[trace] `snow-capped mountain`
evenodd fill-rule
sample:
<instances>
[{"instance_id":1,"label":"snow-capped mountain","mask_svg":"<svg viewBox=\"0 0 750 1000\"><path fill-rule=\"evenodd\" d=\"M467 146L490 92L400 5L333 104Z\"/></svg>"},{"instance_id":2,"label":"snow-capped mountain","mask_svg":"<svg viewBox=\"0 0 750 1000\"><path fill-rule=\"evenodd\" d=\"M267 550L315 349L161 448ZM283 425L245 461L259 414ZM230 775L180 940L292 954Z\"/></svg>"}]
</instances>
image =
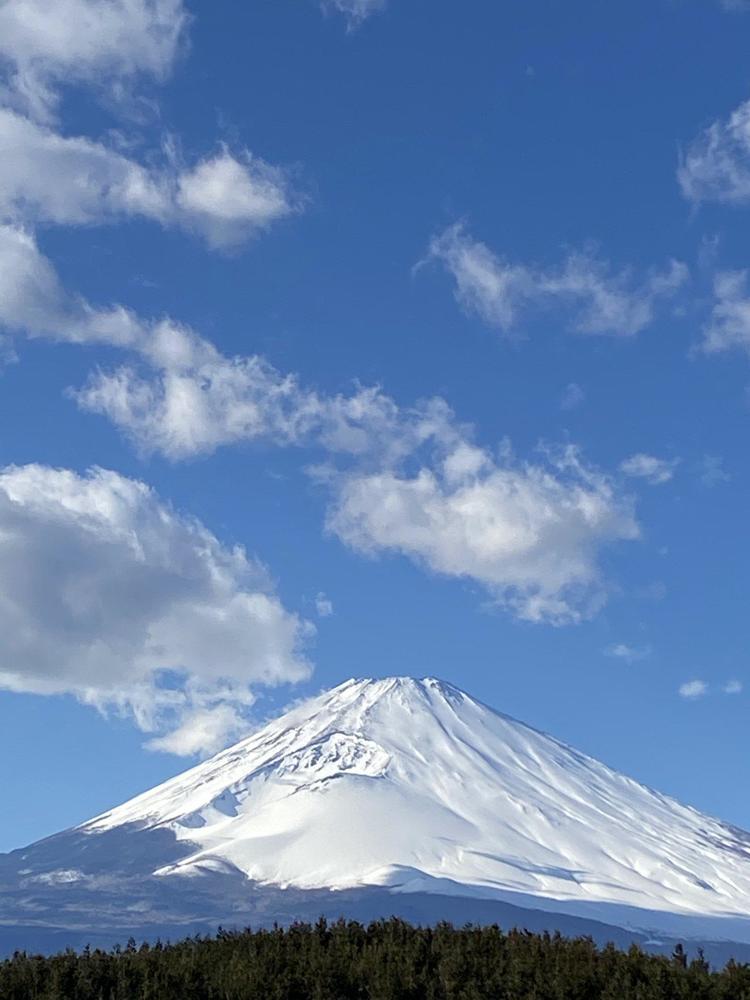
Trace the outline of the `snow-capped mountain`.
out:
<instances>
[{"instance_id":1,"label":"snow-capped mountain","mask_svg":"<svg viewBox=\"0 0 750 1000\"><path fill-rule=\"evenodd\" d=\"M324 891L344 909L349 892L388 891L394 906L417 893L501 902L658 933L750 941L750 835L653 791L556 740L491 709L449 684L433 679L390 678L382 680L352 680L302 704L217 756L79 827L0 860L0 886L13 873L11 896L18 902L54 888L57 901L76 898L78 908L114 890L112 870L121 871L131 889L147 879L150 898L201 898L215 885L227 901L226 921L242 910L243 895L278 901L284 889L295 899Z\"/></svg>"}]
</instances>

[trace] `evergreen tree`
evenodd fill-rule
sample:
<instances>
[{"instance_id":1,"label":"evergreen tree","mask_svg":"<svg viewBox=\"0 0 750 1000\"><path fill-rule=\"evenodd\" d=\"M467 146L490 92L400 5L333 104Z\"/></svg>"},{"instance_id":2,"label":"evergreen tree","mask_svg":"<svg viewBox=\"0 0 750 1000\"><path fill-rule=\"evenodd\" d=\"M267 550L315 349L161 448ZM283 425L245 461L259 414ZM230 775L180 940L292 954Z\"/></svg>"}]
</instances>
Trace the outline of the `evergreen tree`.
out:
<instances>
[{"instance_id":1,"label":"evergreen tree","mask_svg":"<svg viewBox=\"0 0 750 1000\"><path fill-rule=\"evenodd\" d=\"M68 951L47 958L19 952L0 964L0 1000L750 1000L750 966L731 961L723 970L712 970L701 951L691 961L682 945L676 947L671 957L650 954L633 945L626 953L610 945L599 949L590 938L572 939L517 930L505 933L495 926L455 928L445 923L432 928L413 927L402 920L394 919L363 924L343 921L239 932L220 929L214 938L193 937L174 944L137 945L132 939L123 949Z\"/></svg>"}]
</instances>

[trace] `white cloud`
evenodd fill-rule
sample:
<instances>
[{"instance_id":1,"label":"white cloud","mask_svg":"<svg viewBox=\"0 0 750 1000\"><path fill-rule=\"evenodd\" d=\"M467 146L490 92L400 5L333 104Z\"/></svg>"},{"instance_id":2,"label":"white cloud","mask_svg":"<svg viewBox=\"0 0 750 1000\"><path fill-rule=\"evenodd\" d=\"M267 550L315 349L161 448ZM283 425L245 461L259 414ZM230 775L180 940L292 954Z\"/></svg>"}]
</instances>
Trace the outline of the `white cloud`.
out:
<instances>
[{"instance_id":1,"label":"white cloud","mask_svg":"<svg viewBox=\"0 0 750 1000\"><path fill-rule=\"evenodd\" d=\"M250 726L246 717L232 704L220 703L212 707L192 709L184 712L178 726L172 731L147 741L146 747L151 750L182 756L200 755L205 756L214 753L248 733Z\"/></svg>"},{"instance_id":2,"label":"white cloud","mask_svg":"<svg viewBox=\"0 0 750 1000\"><path fill-rule=\"evenodd\" d=\"M585 400L585 392L578 383L573 382L568 384L565 388L562 394L560 403L561 409L568 411L579 407Z\"/></svg>"},{"instance_id":3,"label":"white cloud","mask_svg":"<svg viewBox=\"0 0 750 1000\"><path fill-rule=\"evenodd\" d=\"M72 393L82 407L107 416L145 452L159 452L174 459L209 453L221 446L264 438L280 445L316 443L329 452L353 455L377 454L384 460L398 460L432 437L453 440L460 432L447 406L437 399L413 410L402 410L378 389L357 387L350 396L326 396L301 386L295 375L281 373L260 356L227 357L189 328L170 319L144 320L123 306L99 308L66 292L49 260L42 255L32 235L16 227L0 225L0 326L13 332L75 344L105 344L131 352L140 361L109 372L96 371L82 390Z\"/></svg>"},{"instance_id":4,"label":"white cloud","mask_svg":"<svg viewBox=\"0 0 750 1000\"><path fill-rule=\"evenodd\" d=\"M192 331L165 320L143 328L144 336L133 346L147 363L139 368L125 365L112 372L95 371L83 388L71 393L83 409L106 416L145 453L158 452L174 460L212 452L222 446L264 439L278 446L315 446L330 454L356 457L366 462L386 464L399 461L433 438L450 443L462 433L445 402L437 398L413 409L402 409L376 387L356 387L351 395L326 396L301 385L296 375L280 372L259 355L226 357Z\"/></svg>"},{"instance_id":5,"label":"white cloud","mask_svg":"<svg viewBox=\"0 0 750 1000\"><path fill-rule=\"evenodd\" d=\"M334 612L333 602L322 592L316 596L315 604L316 610L319 617L324 618L332 616Z\"/></svg>"},{"instance_id":6,"label":"white cloud","mask_svg":"<svg viewBox=\"0 0 750 1000\"><path fill-rule=\"evenodd\" d=\"M740 205L750 202L750 101L746 101L733 111L727 120L714 122L690 144L678 167L678 180L684 196L692 202L713 201Z\"/></svg>"},{"instance_id":7,"label":"white cloud","mask_svg":"<svg viewBox=\"0 0 750 1000\"><path fill-rule=\"evenodd\" d=\"M645 659L650 655L651 651L650 647L634 647L624 643L618 643L605 648L605 655L610 657L632 663Z\"/></svg>"},{"instance_id":8,"label":"white cloud","mask_svg":"<svg viewBox=\"0 0 750 1000\"><path fill-rule=\"evenodd\" d=\"M241 160L234 157L226 148L218 154L202 161L193 169L182 173L177 180L176 207L182 219L203 235L211 245L220 247L229 246L242 242L253 231L262 229L296 209L285 175L279 168L273 167L246 152Z\"/></svg>"},{"instance_id":9,"label":"white cloud","mask_svg":"<svg viewBox=\"0 0 750 1000\"><path fill-rule=\"evenodd\" d=\"M29 336L79 344L107 344L131 352L140 363L123 366L112 372L96 372L83 389L73 394L83 408L106 415L145 452L159 452L173 459L208 453L223 445L262 439L285 445L315 442L330 452L355 455L378 453L383 459L396 460L438 433L447 440L458 433L448 408L438 399L412 411L404 411L376 388L356 388L351 396L324 396L301 386L294 375L281 373L260 356L227 357L189 328L168 319L147 321L121 306L99 308L66 292L49 260L42 255L32 235L16 227L0 225L0 327Z\"/></svg>"},{"instance_id":10,"label":"white cloud","mask_svg":"<svg viewBox=\"0 0 750 1000\"><path fill-rule=\"evenodd\" d=\"M144 484L98 468L82 476L71 471L32 465L0 470L0 688L36 694L70 694L88 704L129 713L143 730L165 739L163 747L192 752L213 750L253 698L252 687L299 680L309 674L309 665L301 651L312 627L282 606L263 568L239 547L226 548L199 521L174 511Z\"/></svg>"},{"instance_id":11,"label":"white cloud","mask_svg":"<svg viewBox=\"0 0 750 1000\"><path fill-rule=\"evenodd\" d=\"M0 325L13 332L78 344L107 344L134 352L145 362L147 375L127 366L109 374L98 372L76 396L84 408L107 415L145 451L160 451L173 458L209 452L221 445L264 437L287 443L295 442L323 419L324 405L315 394L302 391L294 377L282 375L260 357L227 358L189 329L167 319L147 322L121 306L99 309L66 293L49 261L41 254L31 234L17 228L0 226ZM331 420L330 433L337 431Z\"/></svg>"},{"instance_id":12,"label":"white cloud","mask_svg":"<svg viewBox=\"0 0 750 1000\"><path fill-rule=\"evenodd\" d=\"M193 334L161 322L151 346L138 348L157 373L123 367L112 373L97 372L75 397L83 408L106 415L145 451L159 451L174 460L212 451L221 445L263 439L278 445L318 446L330 455L348 456L349 469L341 474L327 465L320 476L333 498L329 527L355 549L396 548L446 575L471 577L486 586L497 600L528 620L577 620L593 612L603 599L604 589L595 566L597 549L613 539L637 537L627 501L618 501L605 477L591 477L573 460L546 469L530 466L513 470L496 466L486 453L473 446L444 403L438 399L414 410L402 410L376 389L359 389L351 397L326 397L301 386L295 377L281 374L260 357L228 359ZM427 445L442 454L437 460L430 456L415 479L404 478L399 470L405 459L411 461ZM376 530L392 504L404 501L399 516ZM363 532L352 528L355 505L365 505L356 516L370 519ZM172 351L157 348L160 335L172 344Z\"/></svg>"},{"instance_id":13,"label":"white cloud","mask_svg":"<svg viewBox=\"0 0 750 1000\"><path fill-rule=\"evenodd\" d=\"M52 265L40 252L33 236L22 229L12 226L0 226L0 324L12 332L22 332L31 337L48 337L55 340L82 343L106 343L124 347L134 347L143 334L139 323L130 313L119 307L108 310L95 310L85 302L70 295L64 290Z\"/></svg>"},{"instance_id":14,"label":"white cloud","mask_svg":"<svg viewBox=\"0 0 750 1000\"><path fill-rule=\"evenodd\" d=\"M181 165L170 158L160 166L147 168L108 145L81 137L66 137L53 130L7 109L0 108L0 221L21 224L54 223L68 226L114 222L125 217L143 217L167 226L178 226L197 233L213 247L232 247L300 208L301 201L292 191L285 173L244 151L236 157L226 147L191 167Z\"/></svg>"},{"instance_id":15,"label":"white cloud","mask_svg":"<svg viewBox=\"0 0 750 1000\"><path fill-rule=\"evenodd\" d=\"M260 356L228 358L206 344L207 353L189 358L185 364L156 365L156 372L141 373L132 366L119 367L115 372L96 372L74 396L83 409L104 415L129 436L140 450L147 453L159 452L174 460L212 452L221 446L263 439L282 445L300 443L319 423L319 402L316 396L301 389L295 377L280 373ZM173 328L164 328L167 334L183 332Z\"/></svg>"},{"instance_id":16,"label":"white cloud","mask_svg":"<svg viewBox=\"0 0 750 1000\"><path fill-rule=\"evenodd\" d=\"M670 481L673 477L676 468L679 463L679 459L661 459L645 453L637 453L624 460L620 465L620 469L626 476L645 479L650 485L660 485Z\"/></svg>"},{"instance_id":17,"label":"white cloud","mask_svg":"<svg viewBox=\"0 0 750 1000\"><path fill-rule=\"evenodd\" d=\"M750 297L748 293L748 272L743 270L720 272L714 278L715 303L713 307L710 321L704 330L703 349L710 354L735 349L740 349L750 353Z\"/></svg>"},{"instance_id":18,"label":"white cloud","mask_svg":"<svg viewBox=\"0 0 750 1000\"><path fill-rule=\"evenodd\" d=\"M461 224L455 224L431 241L428 258L440 261L456 281L456 299L467 311L475 313L487 323L509 333L518 327L521 315L535 307L545 309L564 307L569 310L573 329L580 333L632 336L652 323L657 302L674 296L687 280L688 272L685 264L672 260L664 272L653 272L637 281L629 268L614 272L609 265L588 252L569 253L559 268L549 269L511 262L497 256L484 244L471 238Z\"/></svg>"},{"instance_id":19,"label":"white cloud","mask_svg":"<svg viewBox=\"0 0 750 1000\"><path fill-rule=\"evenodd\" d=\"M463 226L456 224L431 241L428 257L440 261L451 273L456 283L456 298L467 310L477 313L485 322L509 332L516 324L518 311L537 293L537 283L528 267L500 260L485 244L472 240L465 232Z\"/></svg>"},{"instance_id":20,"label":"white cloud","mask_svg":"<svg viewBox=\"0 0 750 1000\"><path fill-rule=\"evenodd\" d=\"M0 108L0 214L5 221L36 221L63 224L88 224L127 215L144 215L166 220L169 196L166 184L137 163L104 145L82 137L65 137L44 125L39 124L8 109Z\"/></svg>"},{"instance_id":21,"label":"white cloud","mask_svg":"<svg viewBox=\"0 0 750 1000\"><path fill-rule=\"evenodd\" d=\"M705 696L708 692L708 686L706 682L702 680L697 679L682 684L679 688L679 693L681 697L690 700L694 700Z\"/></svg>"},{"instance_id":22,"label":"white cloud","mask_svg":"<svg viewBox=\"0 0 750 1000\"><path fill-rule=\"evenodd\" d=\"M133 84L141 75L163 80L171 70L184 38L189 17L181 0L21 0L4 0L0 7L0 63L8 72L5 98L43 120L54 115L61 85L84 84L103 89Z\"/></svg>"},{"instance_id":23,"label":"white cloud","mask_svg":"<svg viewBox=\"0 0 750 1000\"><path fill-rule=\"evenodd\" d=\"M743 689L743 684L738 680L730 680L723 686L723 692L728 695L734 695L742 693Z\"/></svg>"},{"instance_id":24,"label":"white cloud","mask_svg":"<svg viewBox=\"0 0 750 1000\"><path fill-rule=\"evenodd\" d=\"M444 401L436 398L411 409L402 408L376 388L357 388L351 396L326 396L301 386L295 376L281 374L260 357L227 358L192 331L167 319L148 323L120 306L101 310L65 294L53 270L26 233L0 228L0 283L7 277L7 288L0 287L0 323L28 334L79 343L107 343L133 352L139 364L95 374L75 396L82 407L106 415L143 450L158 451L173 459L211 452L221 445L263 439L282 445L313 445L340 464L320 467L316 474L332 497L328 527L359 551L398 550L438 573L475 580L486 588L494 600L532 621L576 621L594 612L606 597L597 557L608 543L639 535L631 504L605 475L586 468L573 448L536 465L516 462L506 454L497 459L472 443L470 430L460 424Z\"/></svg>"},{"instance_id":25,"label":"white cloud","mask_svg":"<svg viewBox=\"0 0 750 1000\"><path fill-rule=\"evenodd\" d=\"M386 0L323 0L323 6L324 10L336 11L345 15L351 27L357 25L373 14L384 9L386 5Z\"/></svg>"},{"instance_id":26,"label":"white cloud","mask_svg":"<svg viewBox=\"0 0 750 1000\"><path fill-rule=\"evenodd\" d=\"M471 579L482 585L495 601L525 620L558 624L584 619L597 611L606 597L598 562L599 551L609 543L638 537L638 528L628 499L618 497L611 482L602 474L585 468L572 448L540 465L514 462L509 456L498 460L464 442L446 453L442 462L422 467L411 475L389 469L368 474L356 471L342 477L337 486L337 496L328 517L328 528L355 550L372 555L384 551L398 552L440 574Z\"/></svg>"}]
</instances>

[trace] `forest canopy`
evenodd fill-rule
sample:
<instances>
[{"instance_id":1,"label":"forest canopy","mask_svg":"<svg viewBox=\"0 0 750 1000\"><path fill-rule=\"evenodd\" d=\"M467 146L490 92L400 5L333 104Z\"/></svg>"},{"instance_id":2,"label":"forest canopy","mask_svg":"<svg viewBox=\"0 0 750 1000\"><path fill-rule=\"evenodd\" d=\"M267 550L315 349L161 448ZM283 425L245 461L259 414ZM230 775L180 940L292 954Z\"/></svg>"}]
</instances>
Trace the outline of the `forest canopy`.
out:
<instances>
[{"instance_id":1,"label":"forest canopy","mask_svg":"<svg viewBox=\"0 0 750 1000\"><path fill-rule=\"evenodd\" d=\"M110 951L86 949L80 953L70 950L47 958L19 952L0 964L0 1000L577 1000L750 1000L750 966L730 961L722 970L712 970L701 954L690 960L679 944L671 956L652 955L633 945L626 953L610 945L600 948L589 938L568 939L560 936L516 930L505 933L496 926L455 928L449 924L416 928L396 918L363 925L356 922L301 924L267 930L222 931L214 937L193 937L178 943L137 944L133 940Z\"/></svg>"}]
</instances>

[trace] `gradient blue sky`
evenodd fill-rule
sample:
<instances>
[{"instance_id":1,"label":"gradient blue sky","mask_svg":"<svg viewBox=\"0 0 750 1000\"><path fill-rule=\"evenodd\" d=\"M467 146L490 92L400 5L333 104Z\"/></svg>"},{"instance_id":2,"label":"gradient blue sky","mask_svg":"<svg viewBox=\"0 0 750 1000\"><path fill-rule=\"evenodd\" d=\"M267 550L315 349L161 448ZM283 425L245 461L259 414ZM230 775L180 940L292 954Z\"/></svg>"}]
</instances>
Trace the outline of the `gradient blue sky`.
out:
<instances>
[{"instance_id":1,"label":"gradient blue sky","mask_svg":"<svg viewBox=\"0 0 750 1000\"><path fill-rule=\"evenodd\" d=\"M435 675L688 803L750 828L747 681L750 290L743 288L750 207L750 81L747 65L750 14L713 0L572 1L335 0L116 1L114 30L94 0L66 0L58 6L72 33L54 47L35 19L45 0L8 0L0 15L0 311L6 360L0 383L0 850L10 850L89 817L177 772L293 700L353 676ZM153 353L162 319L193 359L184 364ZM177 375L196 397L165 410L164 385ZM92 34L83 56L77 17ZM274 368L250 375L255 355Z\"/></svg>"}]
</instances>

